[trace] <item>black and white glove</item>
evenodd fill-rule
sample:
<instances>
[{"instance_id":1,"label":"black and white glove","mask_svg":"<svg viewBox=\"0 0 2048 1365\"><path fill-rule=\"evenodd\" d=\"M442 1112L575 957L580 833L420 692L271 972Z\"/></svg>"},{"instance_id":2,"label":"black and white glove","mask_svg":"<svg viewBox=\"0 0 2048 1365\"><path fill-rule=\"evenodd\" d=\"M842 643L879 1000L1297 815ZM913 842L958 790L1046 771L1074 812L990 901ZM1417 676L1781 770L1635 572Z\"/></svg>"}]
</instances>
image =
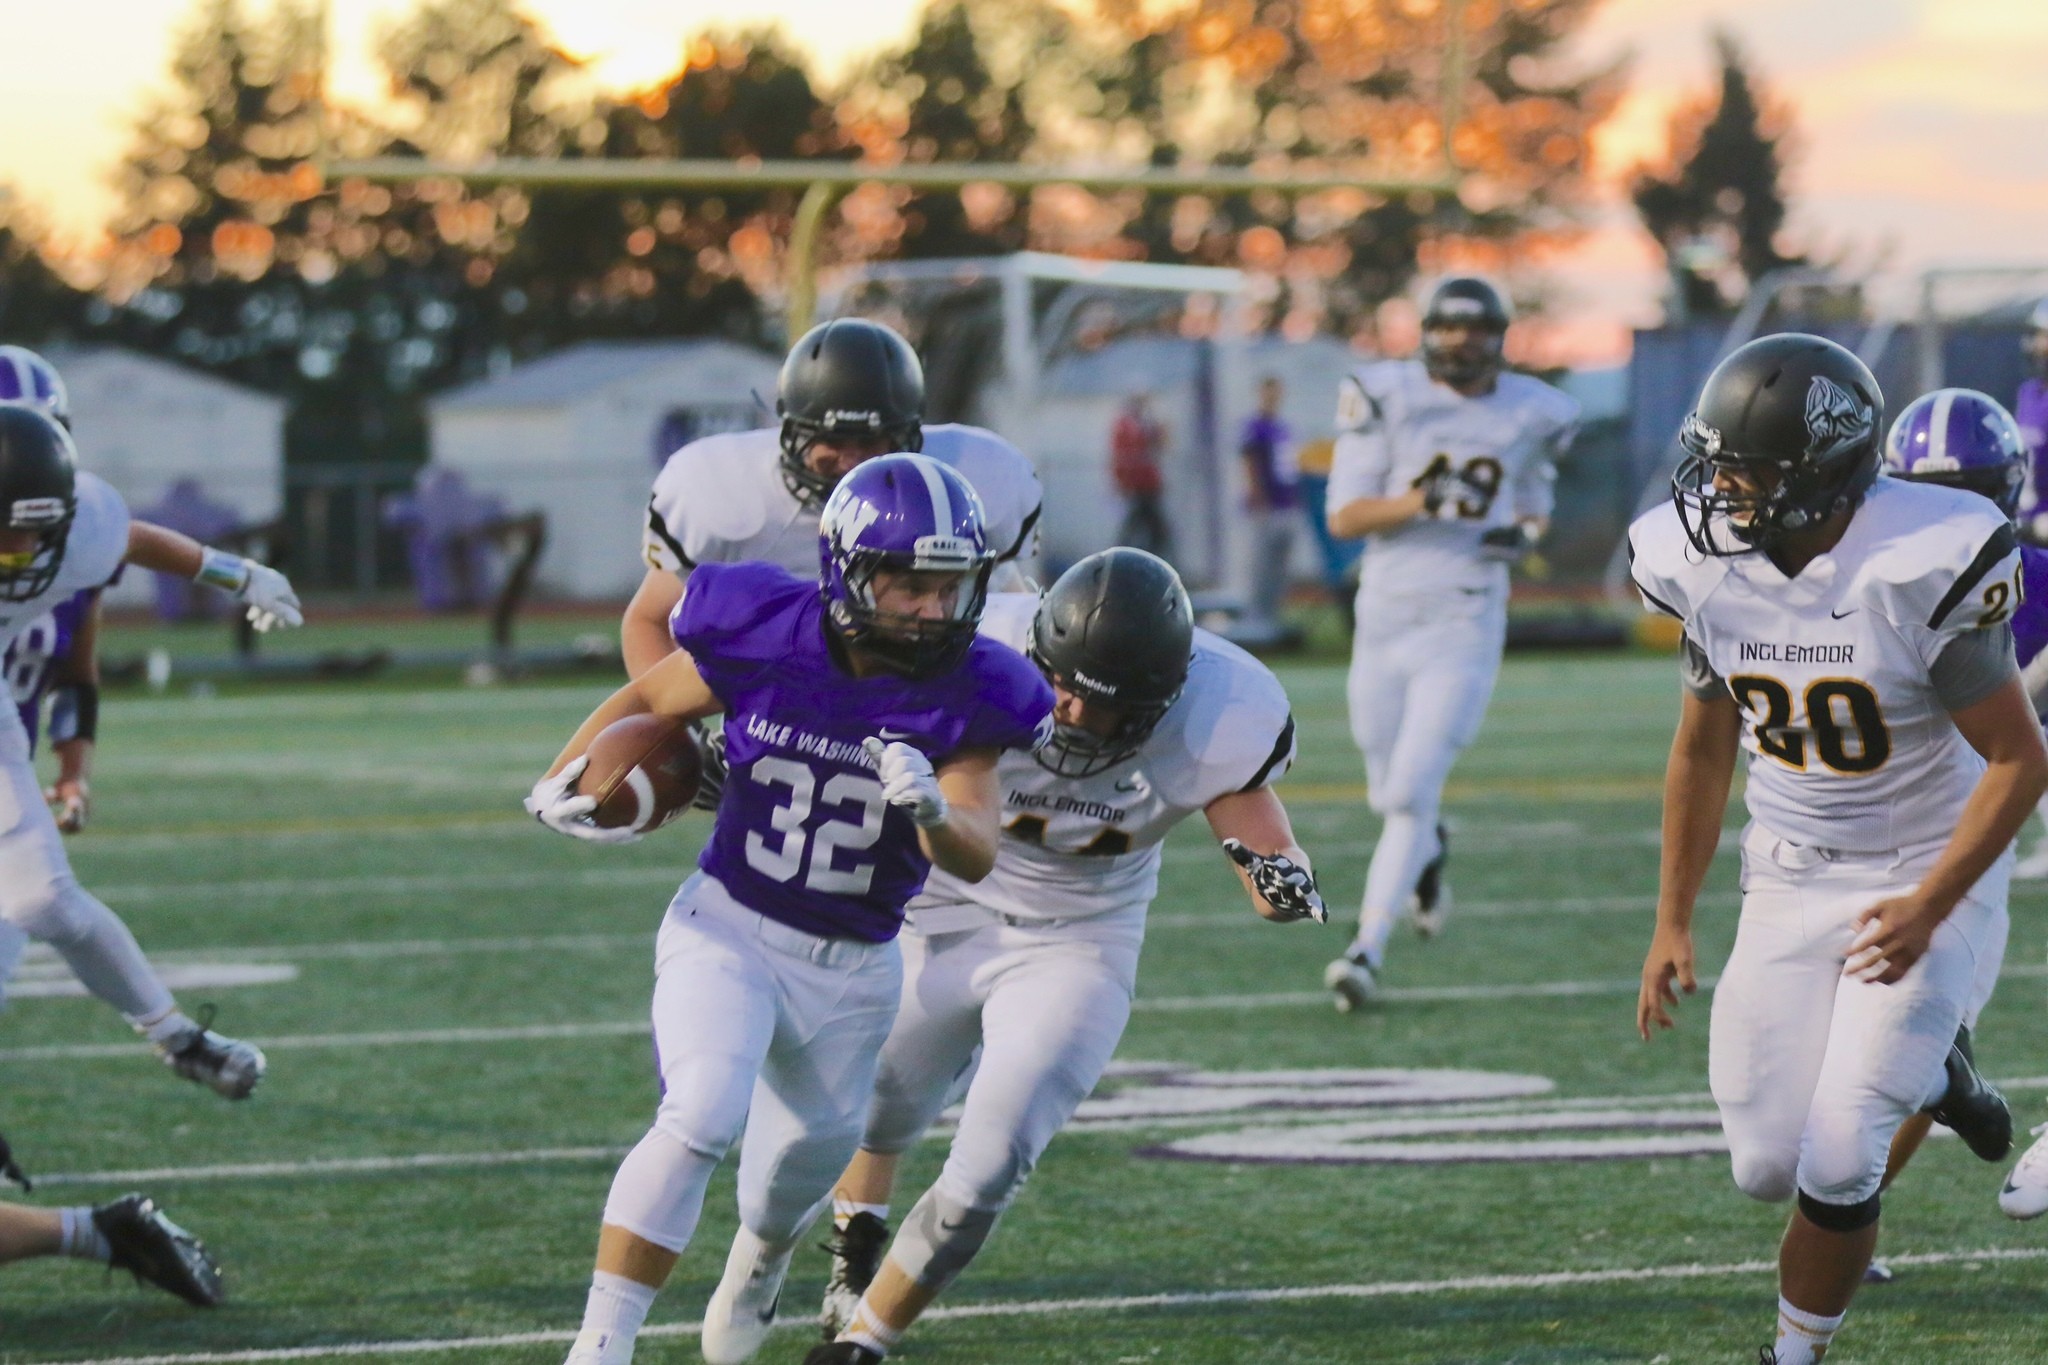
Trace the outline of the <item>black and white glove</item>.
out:
<instances>
[{"instance_id":1,"label":"black and white glove","mask_svg":"<svg viewBox=\"0 0 2048 1365\"><path fill-rule=\"evenodd\" d=\"M1522 561L1535 547L1535 537L1532 529L1525 523L1516 523L1490 529L1482 534L1479 544L1479 555L1483 560L1513 564Z\"/></svg>"},{"instance_id":2,"label":"black and white glove","mask_svg":"<svg viewBox=\"0 0 2048 1365\"><path fill-rule=\"evenodd\" d=\"M1236 839L1224 839L1221 847L1248 875L1256 892L1285 922L1312 919L1319 923L1328 923L1327 909L1310 871L1282 855L1264 855L1255 852Z\"/></svg>"},{"instance_id":3,"label":"black and white glove","mask_svg":"<svg viewBox=\"0 0 2048 1365\"><path fill-rule=\"evenodd\" d=\"M914 746L898 741L885 742L876 736L863 741L864 748L875 761L885 801L906 810L919 828L932 828L945 823L950 810L929 759Z\"/></svg>"},{"instance_id":4,"label":"black and white glove","mask_svg":"<svg viewBox=\"0 0 2048 1365\"><path fill-rule=\"evenodd\" d=\"M556 832L594 843L619 844L636 841L641 835L628 827L604 828L597 825L590 818L597 805L596 798L576 793L575 784L589 763L588 754L578 757L553 776L539 778L523 802L525 809L541 823Z\"/></svg>"},{"instance_id":5,"label":"black and white glove","mask_svg":"<svg viewBox=\"0 0 2048 1365\"><path fill-rule=\"evenodd\" d=\"M1454 517L1456 500L1466 494L1468 489L1458 472L1447 464L1433 474L1417 479L1413 485L1423 492L1423 516L1433 518L1443 517L1445 506L1450 506Z\"/></svg>"},{"instance_id":6,"label":"black and white glove","mask_svg":"<svg viewBox=\"0 0 2048 1365\"><path fill-rule=\"evenodd\" d=\"M691 804L692 808L715 813L719 808L728 772L725 735L721 725L697 734L702 763L697 793Z\"/></svg>"}]
</instances>

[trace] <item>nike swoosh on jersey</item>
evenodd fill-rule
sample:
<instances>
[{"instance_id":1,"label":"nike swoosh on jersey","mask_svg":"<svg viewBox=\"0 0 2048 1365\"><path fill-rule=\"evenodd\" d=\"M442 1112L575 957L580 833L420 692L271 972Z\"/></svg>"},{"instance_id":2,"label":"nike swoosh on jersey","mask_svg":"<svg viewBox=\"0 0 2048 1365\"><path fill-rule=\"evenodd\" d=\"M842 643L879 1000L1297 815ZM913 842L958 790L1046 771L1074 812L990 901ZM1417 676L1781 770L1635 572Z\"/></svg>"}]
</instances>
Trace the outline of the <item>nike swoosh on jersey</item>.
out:
<instances>
[{"instance_id":1,"label":"nike swoosh on jersey","mask_svg":"<svg viewBox=\"0 0 2048 1365\"><path fill-rule=\"evenodd\" d=\"M1835 611L1831 610L1830 615L1832 619L1839 620L1844 619L1848 616L1854 614L1858 609L1852 608L1845 611Z\"/></svg>"}]
</instances>

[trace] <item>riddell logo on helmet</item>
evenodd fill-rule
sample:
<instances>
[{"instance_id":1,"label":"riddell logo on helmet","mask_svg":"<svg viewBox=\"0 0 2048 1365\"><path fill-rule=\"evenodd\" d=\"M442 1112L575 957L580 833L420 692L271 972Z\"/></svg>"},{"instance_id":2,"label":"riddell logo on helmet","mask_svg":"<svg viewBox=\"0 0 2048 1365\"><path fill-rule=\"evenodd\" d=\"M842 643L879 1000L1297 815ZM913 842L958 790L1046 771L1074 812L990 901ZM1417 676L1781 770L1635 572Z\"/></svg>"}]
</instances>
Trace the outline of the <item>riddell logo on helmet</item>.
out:
<instances>
[{"instance_id":1,"label":"riddell logo on helmet","mask_svg":"<svg viewBox=\"0 0 2048 1365\"><path fill-rule=\"evenodd\" d=\"M1686 418L1681 434L1681 441L1707 459L1713 459L1721 453L1724 435L1717 429L1706 425L1695 411Z\"/></svg>"},{"instance_id":2,"label":"riddell logo on helmet","mask_svg":"<svg viewBox=\"0 0 2048 1365\"><path fill-rule=\"evenodd\" d=\"M873 410L859 410L831 409L822 414L821 422L828 426L851 425L863 425L873 428L879 428L882 424L881 414Z\"/></svg>"},{"instance_id":3,"label":"riddell logo on helmet","mask_svg":"<svg viewBox=\"0 0 2048 1365\"><path fill-rule=\"evenodd\" d=\"M1116 686L1091 677L1077 668L1071 676L1074 681L1089 689L1111 697L1115 696L1118 690Z\"/></svg>"},{"instance_id":4,"label":"riddell logo on helmet","mask_svg":"<svg viewBox=\"0 0 2048 1365\"><path fill-rule=\"evenodd\" d=\"M66 502L61 498L43 497L16 500L12 505L8 525L18 528L30 528L57 524L63 520Z\"/></svg>"}]
</instances>

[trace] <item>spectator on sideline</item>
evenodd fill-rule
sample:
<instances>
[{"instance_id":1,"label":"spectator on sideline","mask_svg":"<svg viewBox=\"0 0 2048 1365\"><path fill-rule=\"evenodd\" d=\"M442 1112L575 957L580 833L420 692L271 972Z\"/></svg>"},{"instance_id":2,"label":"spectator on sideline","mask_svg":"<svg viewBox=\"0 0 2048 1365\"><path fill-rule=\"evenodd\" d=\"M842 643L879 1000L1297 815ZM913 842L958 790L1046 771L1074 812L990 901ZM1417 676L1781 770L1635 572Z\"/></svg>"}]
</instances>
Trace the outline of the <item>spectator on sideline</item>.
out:
<instances>
[{"instance_id":1,"label":"spectator on sideline","mask_svg":"<svg viewBox=\"0 0 2048 1365\"><path fill-rule=\"evenodd\" d=\"M1166 429L1151 415L1148 393L1131 393L1111 430L1111 474L1117 491L1126 501L1126 511L1117 535L1118 543L1149 551L1163 559L1171 560L1172 534L1163 511L1163 473L1159 457L1165 443Z\"/></svg>"},{"instance_id":2,"label":"spectator on sideline","mask_svg":"<svg viewBox=\"0 0 2048 1365\"><path fill-rule=\"evenodd\" d=\"M2022 346L2032 373L2020 383L2013 412L2029 451L2028 477L2021 504L2019 524L2023 536L2037 544L2048 544L2048 298L2039 301L2030 315Z\"/></svg>"},{"instance_id":3,"label":"spectator on sideline","mask_svg":"<svg viewBox=\"0 0 2048 1365\"><path fill-rule=\"evenodd\" d=\"M1340 541L1330 533L1326 520L1329 477L1334 455L1334 439L1325 437L1305 442L1296 454L1297 489L1302 509L1315 544L1324 584L1349 626L1354 614L1355 583L1350 575L1363 549L1363 540Z\"/></svg>"},{"instance_id":4,"label":"spectator on sideline","mask_svg":"<svg viewBox=\"0 0 2048 1365\"><path fill-rule=\"evenodd\" d=\"M1259 410L1246 422L1238 449L1245 472L1246 502L1251 539L1245 623L1265 627L1277 627L1288 578L1289 565L1299 523L1295 471L1291 457L1291 432L1280 413L1283 388L1279 377L1268 375L1259 381Z\"/></svg>"}]
</instances>

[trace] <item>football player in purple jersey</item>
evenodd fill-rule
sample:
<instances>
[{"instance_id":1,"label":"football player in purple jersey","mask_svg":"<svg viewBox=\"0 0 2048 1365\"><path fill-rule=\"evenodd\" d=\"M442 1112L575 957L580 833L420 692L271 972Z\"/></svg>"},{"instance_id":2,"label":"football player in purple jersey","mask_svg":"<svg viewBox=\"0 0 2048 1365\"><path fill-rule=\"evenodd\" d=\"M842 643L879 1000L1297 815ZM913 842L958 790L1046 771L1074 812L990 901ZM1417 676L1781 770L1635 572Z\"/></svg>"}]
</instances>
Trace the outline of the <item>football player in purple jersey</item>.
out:
<instances>
[{"instance_id":1,"label":"football player in purple jersey","mask_svg":"<svg viewBox=\"0 0 2048 1365\"><path fill-rule=\"evenodd\" d=\"M1886 466L1895 477L1970 489L1992 499L2010 517L2021 518L2023 491L2028 483L2029 445L2016 419L1987 394L1952 387L1924 395L1901 414L1887 441ZM2010 615L2016 656L2036 710L2048 717L2048 549L2022 543L2021 594ZM2013 1218L2030 1219L2048 1211L2048 1124L2034 1129L2039 1138L2018 1162L2000 1194L2000 1207ZM1894 1139L1887 1175L1888 1184L1925 1139L1932 1117L1924 1113L1907 1119ZM1965 1019L1966 1036L1993 991L2003 954L1981 962L1975 995ZM2048 836L2015 865L2015 878L2048 877ZM2048 821L2048 801L2041 812Z\"/></svg>"},{"instance_id":2,"label":"football player in purple jersey","mask_svg":"<svg viewBox=\"0 0 2048 1365\"><path fill-rule=\"evenodd\" d=\"M591 740L614 720L646 712L692 720L722 712L729 775L698 868L673 899L657 940L653 1018L662 1096L653 1126L619 1167L606 1207L582 1329L568 1356L577 1365L625 1365L652 1300L692 1236L711 1174L740 1133L739 1231L705 1317L702 1352L713 1363L747 1360L766 1338L792 1250L858 1145L880 1051L899 1002L901 912L934 865L969 882L983 879L995 863L1001 802L994 766L1002 749L1035 747L1051 732L1052 689L1023 655L976 634L993 562L978 498L961 476L925 456L897 454L866 461L840 481L821 514L818 581L761 563L699 564L670 620L677 651L607 700L583 723L526 803L549 828L605 843L637 837L592 824L593 799L573 792Z\"/></svg>"}]
</instances>

